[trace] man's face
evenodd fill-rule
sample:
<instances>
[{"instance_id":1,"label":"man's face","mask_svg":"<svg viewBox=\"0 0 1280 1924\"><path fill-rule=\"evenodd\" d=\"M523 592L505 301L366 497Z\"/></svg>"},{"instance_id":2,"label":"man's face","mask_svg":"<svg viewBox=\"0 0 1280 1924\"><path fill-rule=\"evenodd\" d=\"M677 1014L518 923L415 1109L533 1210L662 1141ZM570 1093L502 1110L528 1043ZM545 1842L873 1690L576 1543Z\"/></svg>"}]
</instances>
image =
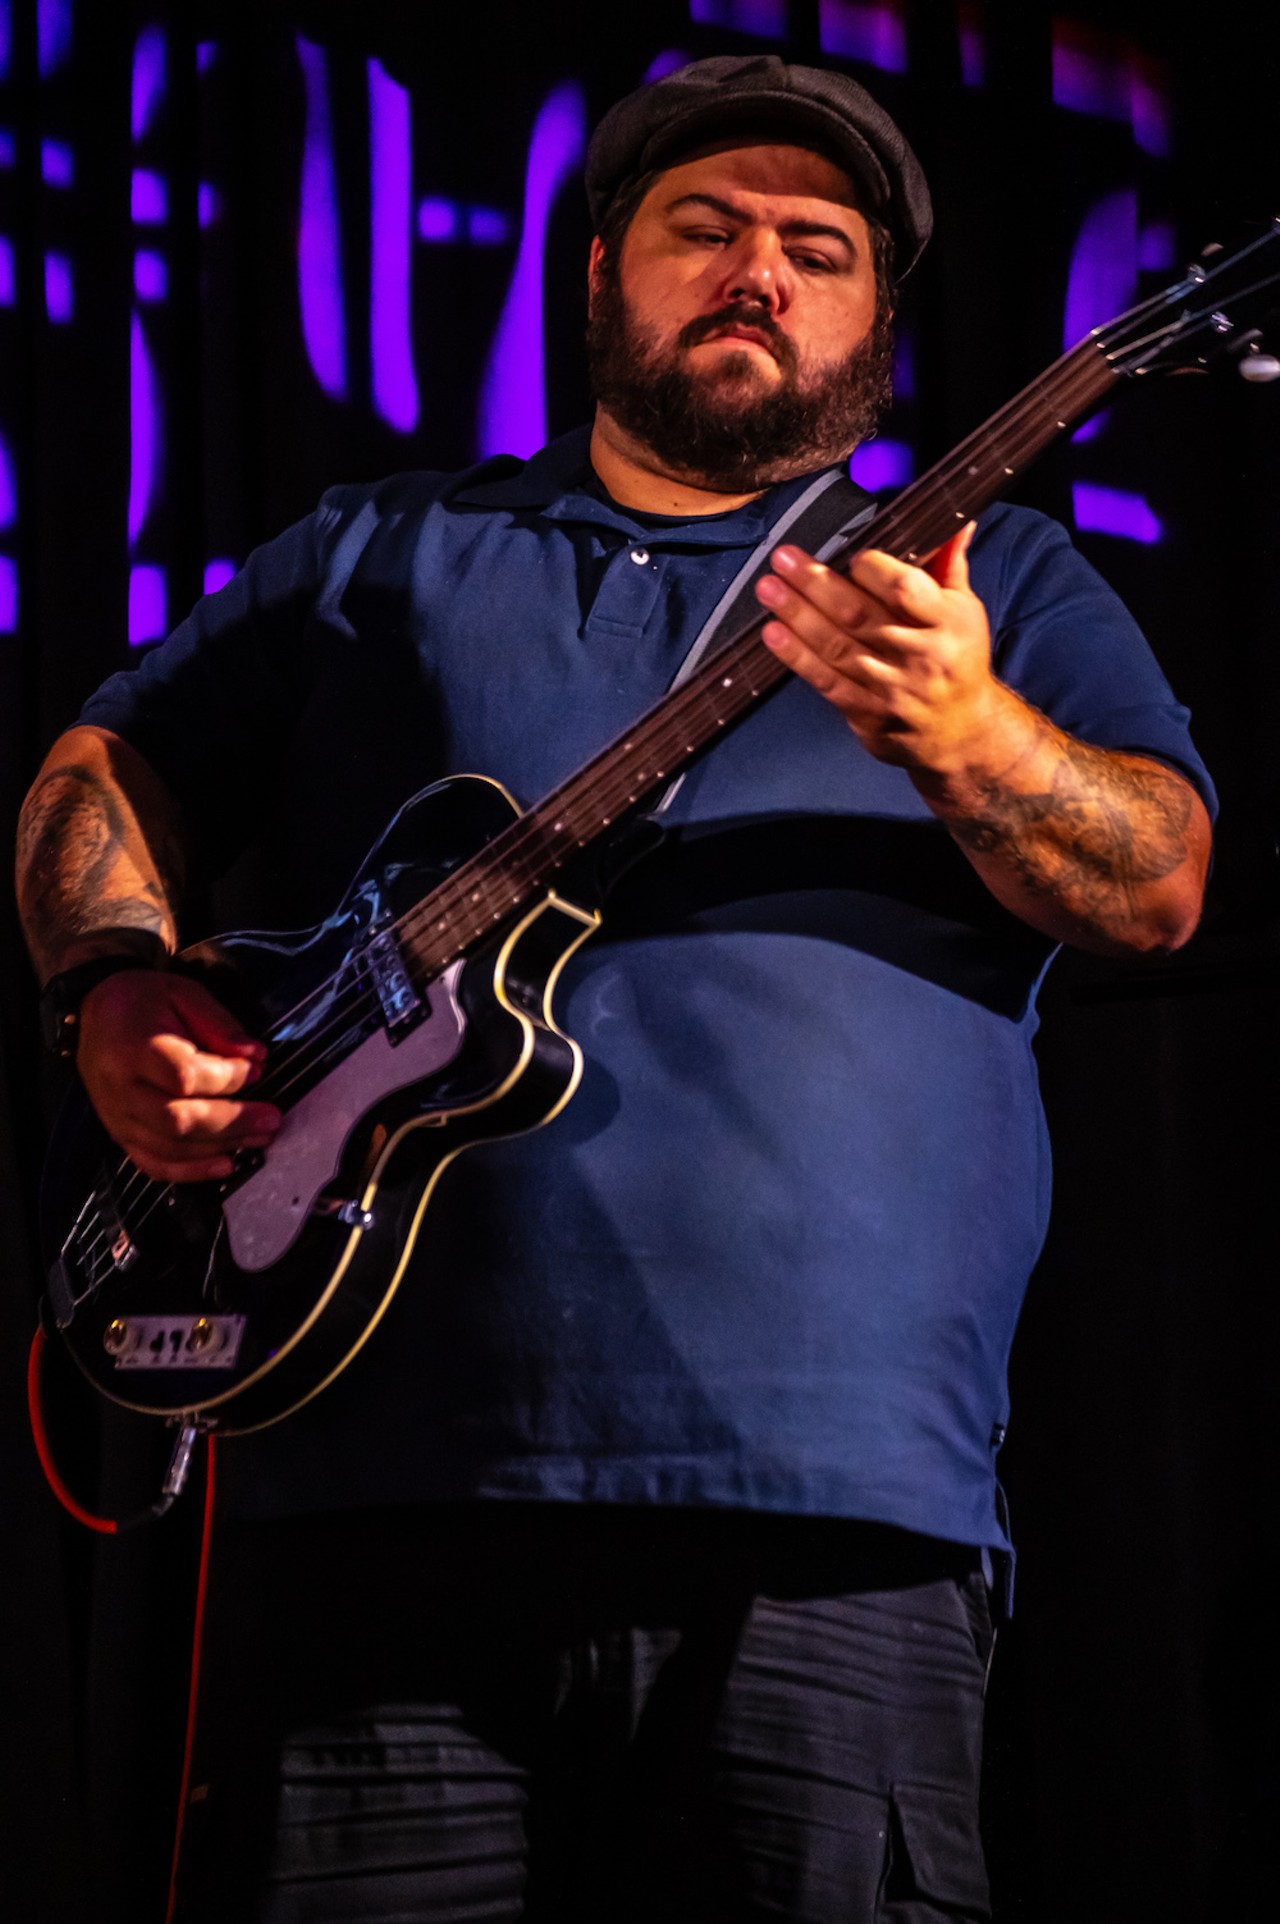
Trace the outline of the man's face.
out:
<instances>
[{"instance_id":1,"label":"man's face","mask_svg":"<svg viewBox=\"0 0 1280 1924\"><path fill-rule=\"evenodd\" d=\"M873 243L848 178L834 164L805 148L760 144L709 152L668 169L650 187L626 232L617 262L608 258L598 239L592 251L589 351L600 406L673 471L739 489L758 487L837 459L870 431L887 394L887 316L878 318Z\"/></svg>"}]
</instances>

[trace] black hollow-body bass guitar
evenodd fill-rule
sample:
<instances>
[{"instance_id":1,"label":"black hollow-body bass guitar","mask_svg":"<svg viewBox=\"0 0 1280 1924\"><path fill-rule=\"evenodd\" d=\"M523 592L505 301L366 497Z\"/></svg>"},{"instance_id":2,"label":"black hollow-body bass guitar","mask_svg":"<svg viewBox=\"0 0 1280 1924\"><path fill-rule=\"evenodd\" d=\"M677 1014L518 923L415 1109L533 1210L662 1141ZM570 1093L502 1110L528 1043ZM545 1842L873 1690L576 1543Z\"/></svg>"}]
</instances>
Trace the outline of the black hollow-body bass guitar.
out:
<instances>
[{"instance_id":1,"label":"black hollow-body bass guitar","mask_svg":"<svg viewBox=\"0 0 1280 1924\"><path fill-rule=\"evenodd\" d=\"M237 1013L269 1049L257 1095L280 1106L284 1120L273 1146L225 1182L172 1185L145 1178L109 1141L81 1094L66 1105L45 1178L46 1320L56 1324L82 1370L102 1393L129 1408L237 1433L275 1421L315 1395L351 1360L376 1326L399 1284L434 1189L453 1158L472 1144L531 1131L556 1115L577 1088L583 1056L552 1015L558 973L601 918L592 900L577 901L571 880L587 856L654 802L679 773L771 692L788 674L759 637L763 616L729 642L537 807L522 815L497 783L463 776L426 789L400 809L328 921L305 934L233 933L185 952L178 962ZM1232 254L1212 252L1181 281L1085 339L876 516L833 560L871 546L919 562L1003 491L1033 457L1131 376L1203 366L1224 348L1238 353L1245 374L1280 372L1248 331L1280 277L1280 222Z\"/></svg>"}]
</instances>

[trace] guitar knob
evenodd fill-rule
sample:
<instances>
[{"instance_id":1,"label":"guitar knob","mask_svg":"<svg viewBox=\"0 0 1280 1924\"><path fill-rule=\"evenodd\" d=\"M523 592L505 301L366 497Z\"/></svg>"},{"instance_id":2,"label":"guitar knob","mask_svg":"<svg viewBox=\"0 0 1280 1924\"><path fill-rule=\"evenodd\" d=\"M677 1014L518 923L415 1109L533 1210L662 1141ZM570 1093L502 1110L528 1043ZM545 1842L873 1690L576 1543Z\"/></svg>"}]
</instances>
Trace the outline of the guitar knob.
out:
<instances>
[{"instance_id":1,"label":"guitar knob","mask_svg":"<svg viewBox=\"0 0 1280 1924\"><path fill-rule=\"evenodd\" d=\"M1280 358L1271 354L1252 351L1238 362L1238 370L1243 378L1253 383L1266 384L1280 376Z\"/></svg>"},{"instance_id":2,"label":"guitar knob","mask_svg":"<svg viewBox=\"0 0 1280 1924\"><path fill-rule=\"evenodd\" d=\"M116 1318L104 1330L102 1338L103 1346L108 1354L117 1357L123 1354L129 1345L130 1333L128 1324L124 1319Z\"/></svg>"}]
</instances>

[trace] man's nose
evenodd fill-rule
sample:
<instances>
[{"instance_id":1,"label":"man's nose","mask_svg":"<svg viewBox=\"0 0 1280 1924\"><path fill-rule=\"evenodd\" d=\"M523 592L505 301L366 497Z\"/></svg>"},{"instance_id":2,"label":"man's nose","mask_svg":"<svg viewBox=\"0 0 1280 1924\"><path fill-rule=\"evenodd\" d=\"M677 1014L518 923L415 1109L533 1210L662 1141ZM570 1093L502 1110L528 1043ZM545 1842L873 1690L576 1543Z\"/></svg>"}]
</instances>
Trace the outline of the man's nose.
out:
<instances>
[{"instance_id":1,"label":"man's nose","mask_svg":"<svg viewBox=\"0 0 1280 1924\"><path fill-rule=\"evenodd\" d=\"M726 274L724 293L729 300L752 299L765 306L771 314L777 314L785 305L789 297L790 275L789 264L776 236L749 230L740 236L725 264Z\"/></svg>"}]
</instances>

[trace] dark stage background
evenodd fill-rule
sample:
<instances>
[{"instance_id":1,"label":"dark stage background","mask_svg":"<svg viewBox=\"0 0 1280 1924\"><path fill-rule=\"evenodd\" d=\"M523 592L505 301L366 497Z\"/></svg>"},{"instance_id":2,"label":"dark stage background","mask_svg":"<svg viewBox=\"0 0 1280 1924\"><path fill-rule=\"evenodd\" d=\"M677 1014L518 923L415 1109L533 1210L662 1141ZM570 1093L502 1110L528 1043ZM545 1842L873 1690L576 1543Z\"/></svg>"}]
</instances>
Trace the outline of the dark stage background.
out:
<instances>
[{"instance_id":1,"label":"dark stage background","mask_svg":"<svg viewBox=\"0 0 1280 1924\"><path fill-rule=\"evenodd\" d=\"M88 0L0 0L0 803L7 825L44 749L89 692L333 482L531 447L584 415L582 137L607 104L663 61L749 48L847 63L906 124L935 185L940 232L902 307L898 406L860 472L890 487L917 471L1088 328L1173 272L1201 245L1280 212L1273 148L1280 28L1273 10L1039 4L1037 0L649 0L639 9L423 4L90 5ZM1176 961L1140 970L1064 956L1045 994L1041 1058L1057 1153L1056 1215L1015 1352L1013 1425L1003 1460L1021 1554L1017 1613L998 1650L991 1714L988 1827L999 1918L1049 1924L1273 1916L1280 1826L1276 1668L1274 1132L1277 1068L1277 659L1280 394L1225 374L1142 391L1043 462L1019 497L1060 515L1140 616L1196 727L1224 797L1219 856L1205 929ZM60 1515L42 1485L26 1429L21 1376L39 1288L33 1197L54 1088L37 1059L33 985L6 909L0 1131L4 1562L0 1585L0 1914L36 1924L159 1920L175 1784L197 1497L158 1529L99 1545ZM82 1492L127 1504L146 1494L156 1440L114 1420L106 1472L99 1415L53 1359L48 1387L62 1453Z\"/></svg>"}]
</instances>

